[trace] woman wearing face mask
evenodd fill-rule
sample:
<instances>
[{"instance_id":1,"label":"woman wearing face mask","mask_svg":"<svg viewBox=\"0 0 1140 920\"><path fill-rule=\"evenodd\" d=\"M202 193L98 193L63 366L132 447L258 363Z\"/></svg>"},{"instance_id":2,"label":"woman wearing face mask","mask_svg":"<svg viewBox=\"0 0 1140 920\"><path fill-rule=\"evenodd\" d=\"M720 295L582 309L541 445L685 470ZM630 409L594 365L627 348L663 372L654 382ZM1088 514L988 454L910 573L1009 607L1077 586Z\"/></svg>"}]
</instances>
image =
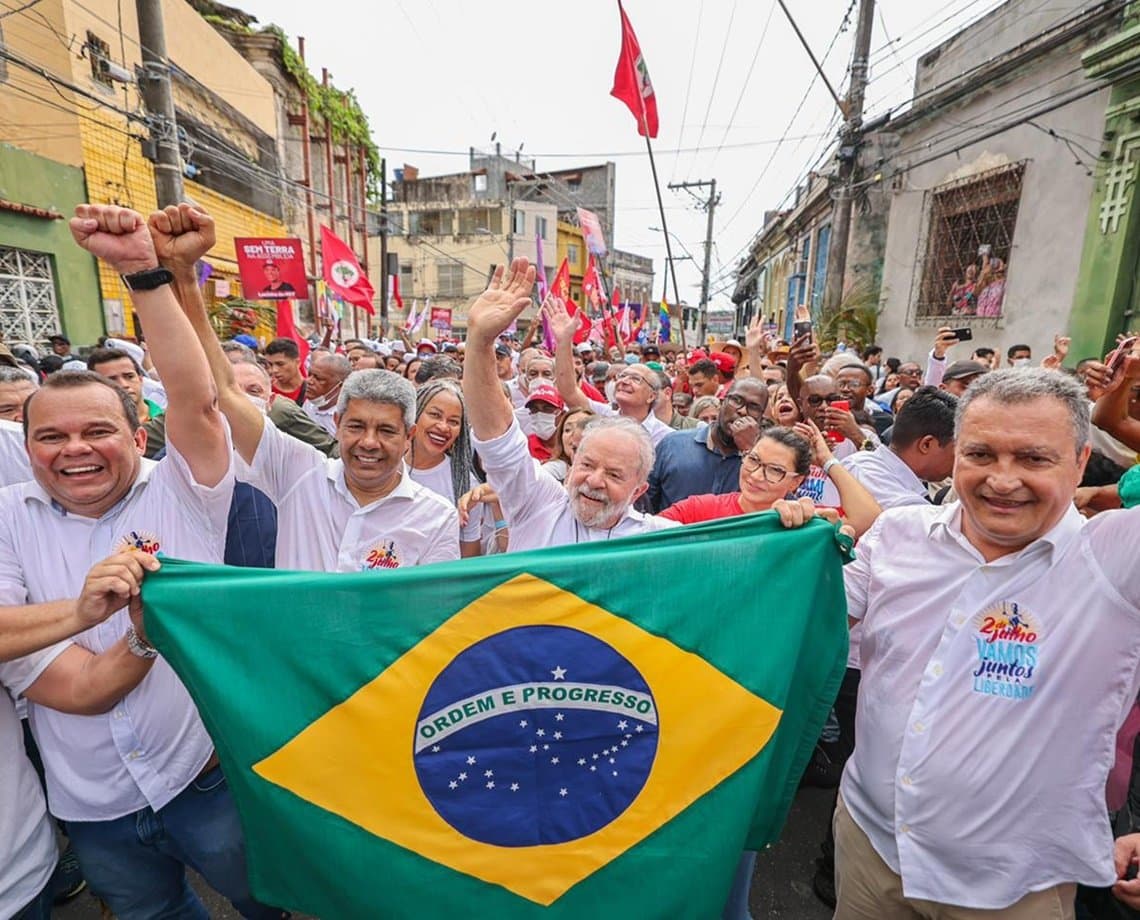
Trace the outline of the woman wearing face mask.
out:
<instances>
[{"instance_id":1,"label":"woman wearing face mask","mask_svg":"<svg viewBox=\"0 0 1140 920\"><path fill-rule=\"evenodd\" d=\"M528 425L524 426L524 431L529 429L528 440L531 456L542 463L554 458L558 451L557 434L558 423L565 407L562 397L554 387L546 384L532 384L524 409L528 414Z\"/></svg>"},{"instance_id":2,"label":"woman wearing face mask","mask_svg":"<svg viewBox=\"0 0 1140 920\"><path fill-rule=\"evenodd\" d=\"M417 409L414 435L405 458L412 479L457 505L461 496L477 484L473 464L474 460L461 388L457 381L445 378L429 381L417 390ZM466 525L461 526L460 545L462 557L479 555L481 551L483 522L482 515L473 515Z\"/></svg>"},{"instance_id":3,"label":"woman wearing face mask","mask_svg":"<svg viewBox=\"0 0 1140 920\"><path fill-rule=\"evenodd\" d=\"M557 450L554 458L543 464L542 469L560 482L564 482L575 453L580 442L585 427L595 416L591 410L579 407L571 409L562 416L556 432L556 442Z\"/></svg>"}]
</instances>

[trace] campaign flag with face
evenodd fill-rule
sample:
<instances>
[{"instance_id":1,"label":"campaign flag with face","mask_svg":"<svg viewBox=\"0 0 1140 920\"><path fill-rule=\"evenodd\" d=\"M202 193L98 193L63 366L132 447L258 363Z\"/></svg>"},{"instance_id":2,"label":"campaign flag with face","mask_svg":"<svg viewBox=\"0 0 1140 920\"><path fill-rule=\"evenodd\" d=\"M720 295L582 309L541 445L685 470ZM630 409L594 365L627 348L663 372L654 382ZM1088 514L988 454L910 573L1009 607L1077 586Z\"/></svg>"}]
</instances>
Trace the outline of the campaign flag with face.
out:
<instances>
[{"instance_id":1,"label":"campaign flag with face","mask_svg":"<svg viewBox=\"0 0 1140 920\"><path fill-rule=\"evenodd\" d=\"M359 263L356 256L346 243L327 227L321 225L321 236L323 277L333 291L340 295L347 302L361 308L371 315L374 314L373 299L374 289Z\"/></svg>"},{"instance_id":2,"label":"campaign flag with face","mask_svg":"<svg viewBox=\"0 0 1140 920\"><path fill-rule=\"evenodd\" d=\"M359 574L302 573L199 565L169 560L143 586L146 632L188 687L214 740L242 818L252 890L261 901L326 918L448 918L719 917L742 850L775 841L844 673L848 643L841 565L851 543L822 520L788 531L768 512L623 539ZM675 598L706 592L708 559L733 575L734 605L683 605Z\"/></svg>"},{"instance_id":3,"label":"campaign flag with face","mask_svg":"<svg viewBox=\"0 0 1140 920\"><path fill-rule=\"evenodd\" d=\"M294 238L235 238L234 242L243 294L249 300L280 300L308 299L308 284L301 240Z\"/></svg>"},{"instance_id":4,"label":"campaign flag with face","mask_svg":"<svg viewBox=\"0 0 1140 920\"><path fill-rule=\"evenodd\" d=\"M625 103L637 121L639 135L656 138L658 133L658 112L655 94L640 46L631 24L619 0L619 10L622 28L622 44L618 63L615 72L611 95Z\"/></svg>"}]
</instances>

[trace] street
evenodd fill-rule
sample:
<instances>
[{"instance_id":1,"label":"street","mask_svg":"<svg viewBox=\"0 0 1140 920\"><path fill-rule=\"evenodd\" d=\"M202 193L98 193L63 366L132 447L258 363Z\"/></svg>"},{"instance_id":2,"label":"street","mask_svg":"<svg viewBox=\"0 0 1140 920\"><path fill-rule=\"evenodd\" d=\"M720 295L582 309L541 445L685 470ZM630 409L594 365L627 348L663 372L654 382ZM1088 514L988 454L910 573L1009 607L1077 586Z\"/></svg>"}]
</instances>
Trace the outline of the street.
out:
<instances>
[{"instance_id":1,"label":"street","mask_svg":"<svg viewBox=\"0 0 1140 920\"><path fill-rule=\"evenodd\" d=\"M750 901L753 920L828 920L832 913L811 893L810 880L833 798L833 790L805 788L799 791L790 812L783 839L758 857ZM57 920L100 920L100 911L96 899L86 891L65 907L52 913ZM239 916L222 898L195 880L195 887L202 894L211 917L217 920L238 920Z\"/></svg>"}]
</instances>

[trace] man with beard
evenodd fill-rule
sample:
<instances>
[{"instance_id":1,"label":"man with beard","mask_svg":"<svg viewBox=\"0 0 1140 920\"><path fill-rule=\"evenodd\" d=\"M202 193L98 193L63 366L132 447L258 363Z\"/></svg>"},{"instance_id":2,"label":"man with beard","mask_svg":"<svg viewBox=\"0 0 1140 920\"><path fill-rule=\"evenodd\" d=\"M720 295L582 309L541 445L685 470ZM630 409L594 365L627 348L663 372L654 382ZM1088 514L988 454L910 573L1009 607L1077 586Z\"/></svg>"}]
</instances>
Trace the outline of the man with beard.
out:
<instances>
[{"instance_id":1,"label":"man with beard","mask_svg":"<svg viewBox=\"0 0 1140 920\"><path fill-rule=\"evenodd\" d=\"M647 490L647 479L655 454L648 432L634 419L618 417L598 418L586 428L564 486L541 472L530 456L527 443L495 374L494 342L528 304L536 270L523 259L515 259L508 271L498 268L489 287L470 308L468 318L468 352L463 385L475 445L483 461L489 483L497 493L511 531L510 547L513 551L614 538L675 526L670 522L635 512L632 504Z\"/></svg>"}]
</instances>

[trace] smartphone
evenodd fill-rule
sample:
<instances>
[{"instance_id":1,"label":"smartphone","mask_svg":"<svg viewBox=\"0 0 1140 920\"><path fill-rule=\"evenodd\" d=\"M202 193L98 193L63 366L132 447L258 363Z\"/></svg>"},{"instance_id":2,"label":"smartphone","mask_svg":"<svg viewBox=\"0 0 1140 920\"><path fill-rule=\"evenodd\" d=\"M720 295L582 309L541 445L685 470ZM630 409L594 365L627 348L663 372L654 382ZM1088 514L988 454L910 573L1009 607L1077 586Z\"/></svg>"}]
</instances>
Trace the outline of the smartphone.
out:
<instances>
[{"instance_id":1,"label":"smartphone","mask_svg":"<svg viewBox=\"0 0 1140 920\"><path fill-rule=\"evenodd\" d=\"M834 446L843 442L846 438L840 432L834 429L828 428L823 433L827 441ZM850 402L847 400L835 400L829 404L829 408L832 408L844 411L850 411Z\"/></svg>"},{"instance_id":2,"label":"smartphone","mask_svg":"<svg viewBox=\"0 0 1140 920\"><path fill-rule=\"evenodd\" d=\"M972 329L968 327L959 328L948 330L957 338L959 342L968 341L972 340Z\"/></svg>"},{"instance_id":3,"label":"smartphone","mask_svg":"<svg viewBox=\"0 0 1140 920\"><path fill-rule=\"evenodd\" d=\"M1122 366L1125 359L1131 352L1137 341L1137 337L1130 337L1120 342L1120 343L1114 351L1110 353L1105 362L1108 367L1110 374L1113 374Z\"/></svg>"},{"instance_id":4,"label":"smartphone","mask_svg":"<svg viewBox=\"0 0 1140 920\"><path fill-rule=\"evenodd\" d=\"M805 336L811 336L812 330L812 323L810 320L794 321L793 330L793 339L799 339Z\"/></svg>"}]
</instances>

